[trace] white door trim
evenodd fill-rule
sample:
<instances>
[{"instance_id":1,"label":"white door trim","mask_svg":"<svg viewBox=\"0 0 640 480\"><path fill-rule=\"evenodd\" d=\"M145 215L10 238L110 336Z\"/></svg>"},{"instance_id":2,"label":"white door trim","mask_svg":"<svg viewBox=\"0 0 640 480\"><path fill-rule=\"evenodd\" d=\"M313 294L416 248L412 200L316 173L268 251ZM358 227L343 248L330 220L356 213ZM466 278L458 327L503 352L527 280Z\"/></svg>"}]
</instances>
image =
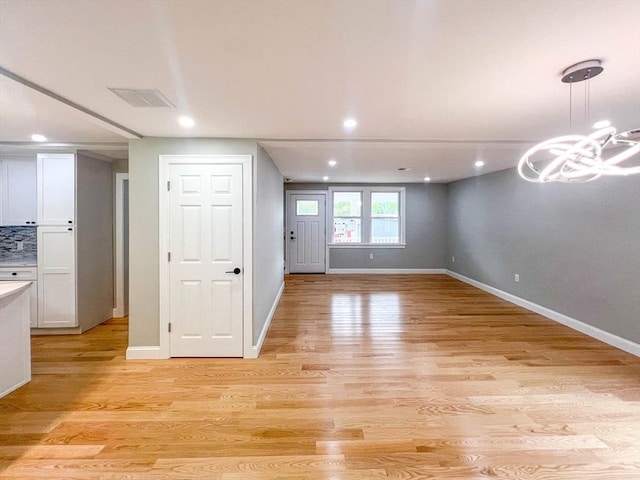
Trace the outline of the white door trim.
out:
<instances>
[{"instance_id":1,"label":"white door trim","mask_svg":"<svg viewBox=\"0 0 640 480\"><path fill-rule=\"evenodd\" d=\"M285 241L285 274L289 274L289 244L287 232L288 232L289 223L289 210L290 196L298 194L323 195L325 199L325 219L327 218L327 190L285 190L285 218L284 225L285 231L283 232ZM326 230L329 224L325 221L325 273L327 272L329 260L328 254L329 254L326 237Z\"/></svg>"},{"instance_id":2,"label":"white door trim","mask_svg":"<svg viewBox=\"0 0 640 480\"><path fill-rule=\"evenodd\" d=\"M169 198L167 190L167 183L169 179L169 169L171 164L241 164L243 168L243 279L243 358L252 358L253 346L252 286L253 282L252 262L253 250L252 246L253 232L252 198L253 186L252 182L253 162L252 155L159 155L159 256L160 278L159 292L160 296L160 355L164 358L170 358L170 339L168 330L169 318L170 278L167 257L169 241Z\"/></svg>"},{"instance_id":3,"label":"white door trim","mask_svg":"<svg viewBox=\"0 0 640 480\"><path fill-rule=\"evenodd\" d=\"M129 173L116 173L115 176L115 269L115 283L114 287L115 293L115 305L113 311L113 318L125 317L128 313L125 308L124 301L124 182L129 180Z\"/></svg>"}]
</instances>

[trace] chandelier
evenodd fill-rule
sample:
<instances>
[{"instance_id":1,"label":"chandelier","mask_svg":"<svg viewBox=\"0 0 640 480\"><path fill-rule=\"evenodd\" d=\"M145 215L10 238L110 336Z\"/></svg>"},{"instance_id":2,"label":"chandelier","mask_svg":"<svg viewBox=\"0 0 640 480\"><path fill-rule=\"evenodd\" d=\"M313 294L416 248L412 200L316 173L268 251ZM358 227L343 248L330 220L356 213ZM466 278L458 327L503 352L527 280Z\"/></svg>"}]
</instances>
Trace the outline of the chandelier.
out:
<instances>
[{"instance_id":1,"label":"chandelier","mask_svg":"<svg viewBox=\"0 0 640 480\"><path fill-rule=\"evenodd\" d=\"M541 142L530 149L523 155L518 164L518 172L523 179L536 183L559 182L585 182L594 180L602 176L625 176L640 173L640 162L629 166L627 161L640 152L640 128L619 133L607 122L598 122L593 126L596 130L589 135L567 135L554 138ZM573 65L564 71L562 81L570 84L585 81L585 113L588 112L588 81L602 72L603 68L599 60L590 60Z\"/></svg>"}]
</instances>

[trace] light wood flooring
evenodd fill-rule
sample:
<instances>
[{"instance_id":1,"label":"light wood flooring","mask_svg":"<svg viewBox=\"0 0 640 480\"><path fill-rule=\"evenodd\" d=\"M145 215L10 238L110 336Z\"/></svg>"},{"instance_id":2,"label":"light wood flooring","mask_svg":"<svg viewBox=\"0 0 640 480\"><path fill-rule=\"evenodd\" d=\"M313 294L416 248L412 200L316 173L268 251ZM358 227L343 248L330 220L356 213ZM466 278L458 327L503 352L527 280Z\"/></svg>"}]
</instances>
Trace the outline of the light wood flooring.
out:
<instances>
[{"instance_id":1,"label":"light wood flooring","mask_svg":"<svg viewBox=\"0 0 640 480\"><path fill-rule=\"evenodd\" d=\"M126 361L127 319L112 320L81 336L33 337L33 382L0 400L0 479L179 479L240 480L515 479L519 480L584 479L613 480L640 480L640 359L443 275L381 276L287 276L285 292L258 360L226 359L175 359L160 361Z\"/></svg>"}]
</instances>

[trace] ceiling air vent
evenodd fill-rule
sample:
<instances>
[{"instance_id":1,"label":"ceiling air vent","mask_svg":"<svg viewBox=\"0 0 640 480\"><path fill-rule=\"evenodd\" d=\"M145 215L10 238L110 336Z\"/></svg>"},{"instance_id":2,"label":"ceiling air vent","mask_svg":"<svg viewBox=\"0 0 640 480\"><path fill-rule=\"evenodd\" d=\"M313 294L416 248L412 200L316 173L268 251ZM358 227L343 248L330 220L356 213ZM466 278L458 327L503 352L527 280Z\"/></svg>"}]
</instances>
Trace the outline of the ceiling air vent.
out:
<instances>
[{"instance_id":1,"label":"ceiling air vent","mask_svg":"<svg viewBox=\"0 0 640 480\"><path fill-rule=\"evenodd\" d=\"M133 107L139 108L146 107L164 107L173 108L175 107L158 89L139 89L117 88L107 88L109 90Z\"/></svg>"}]
</instances>

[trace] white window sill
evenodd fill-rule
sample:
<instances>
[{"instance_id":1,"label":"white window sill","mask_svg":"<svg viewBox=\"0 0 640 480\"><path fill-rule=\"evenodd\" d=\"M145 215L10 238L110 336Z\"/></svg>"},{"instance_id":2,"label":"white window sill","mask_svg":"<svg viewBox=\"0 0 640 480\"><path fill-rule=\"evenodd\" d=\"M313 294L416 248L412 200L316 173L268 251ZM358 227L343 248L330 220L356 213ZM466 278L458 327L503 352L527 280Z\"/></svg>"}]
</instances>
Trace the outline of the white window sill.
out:
<instances>
[{"instance_id":1,"label":"white window sill","mask_svg":"<svg viewBox=\"0 0 640 480\"><path fill-rule=\"evenodd\" d=\"M392 249L405 248L407 244L401 243L403 244L377 244L379 243L374 244L356 243L340 243L336 244L328 244L328 248L352 248L350 249L357 248L367 249L374 248L383 248Z\"/></svg>"}]
</instances>

